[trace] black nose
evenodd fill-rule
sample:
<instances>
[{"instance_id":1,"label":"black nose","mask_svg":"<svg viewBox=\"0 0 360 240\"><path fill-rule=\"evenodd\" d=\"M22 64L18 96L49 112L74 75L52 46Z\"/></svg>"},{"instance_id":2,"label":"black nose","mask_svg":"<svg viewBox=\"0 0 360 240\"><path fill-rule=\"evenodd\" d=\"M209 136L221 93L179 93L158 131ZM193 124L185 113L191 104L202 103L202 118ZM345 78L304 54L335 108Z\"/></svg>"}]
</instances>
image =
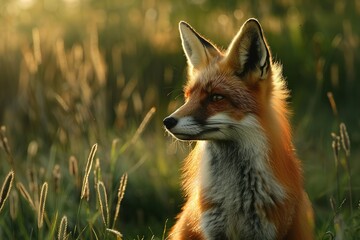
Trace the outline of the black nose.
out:
<instances>
[{"instance_id":1,"label":"black nose","mask_svg":"<svg viewBox=\"0 0 360 240\"><path fill-rule=\"evenodd\" d=\"M167 129L171 129L171 128L175 127L178 122L178 120L172 117L168 117L164 119L163 122L163 123Z\"/></svg>"}]
</instances>

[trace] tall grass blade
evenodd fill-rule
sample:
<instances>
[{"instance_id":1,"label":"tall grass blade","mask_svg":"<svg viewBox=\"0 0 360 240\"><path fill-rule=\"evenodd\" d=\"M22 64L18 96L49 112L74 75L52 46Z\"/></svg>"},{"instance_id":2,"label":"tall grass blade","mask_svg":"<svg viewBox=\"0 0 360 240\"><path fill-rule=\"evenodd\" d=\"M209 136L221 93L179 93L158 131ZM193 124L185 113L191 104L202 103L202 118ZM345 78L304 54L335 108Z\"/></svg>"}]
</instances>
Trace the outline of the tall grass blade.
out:
<instances>
[{"instance_id":1,"label":"tall grass blade","mask_svg":"<svg viewBox=\"0 0 360 240\"><path fill-rule=\"evenodd\" d=\"M35 204L34 203L29 193L21 182L18 182L16 185L16 186L20 193L23 197L29 204L32 209L35 210L36 210Z\"/></svg>"},{"instance_id":2,"label":"tall grass blade","mask_svg":"<svg viewBox=\"0 0 360 240\"><path fill-rule=\"evenodd\" d=\"M147 113L144 118L143 120L137 129L135 133L129 142L128 142L121 148L121 152L125 151L128 147L136 142L144 130L151 118L154 114L156 112L156 108L154 107L152 107Z\"/></svg>"}]
</instances>

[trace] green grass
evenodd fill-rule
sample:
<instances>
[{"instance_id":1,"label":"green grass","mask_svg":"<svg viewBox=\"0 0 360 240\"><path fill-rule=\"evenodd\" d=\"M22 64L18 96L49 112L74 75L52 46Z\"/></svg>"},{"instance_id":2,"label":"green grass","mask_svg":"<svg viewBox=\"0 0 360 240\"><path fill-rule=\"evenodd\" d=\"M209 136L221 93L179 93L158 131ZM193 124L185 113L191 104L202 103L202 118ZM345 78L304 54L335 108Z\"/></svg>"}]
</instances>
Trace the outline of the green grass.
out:
<instances>
[{"instance_id":1,"label":"green grass","mask_svg":"<svg viewBox=\"0 0 360 240\"><path fill-rule=\"evenodd\" d=\"M116 239L116 235L105 229L110 228L123 234L123 239L163 239L163 231L171 227L183 201L180 188L181 162L192 147L187 144L177 142L167 135L162 126L162 119L182 103L182 86L186 77L185 58L181 49L177 26L179 20L185 20L224 49L247 17L257 17L262 24L274 58L282 63L291 94L290 105L293 110L292 123L297 154L303 163L305 184L315 211L317 239L360 239L360 176L360 141L358 99L360 91L358 42L360 31L358 23L360 8L358 1L337 2L319 1L193 1L141 0L127 1L78 1L71 5L61 1L36 1L26 8L13 1L1 1L0 6L0 110L1 139L0 150L0 185L11 170L15 173L9 196L0 200L3 207L0 212L0 239L57 239L62 221L62 237L70 239ZM341 136L339 126L342 121L346 124L351 144L349 157L340 143L338 154L334 156L331 133ZM95 143L97 147L89 177L89 199L81 198L83 180L90 150ZM118 199L118 190L121 178L127 172L128 179L117 222L113 225ZM41 189L45 181L48 185L42 227L38 228L38 211ZM326 95L332 91L337 106L335 115ZM104 191L97 192L97 185L105 187L109 212L109 222L107 216ZM30 199L24 198L24 191L19 191L21 185L27 190ZM102 199L103 211L98 200ZM68 223L64 234L65 219Z\"/></svg>"}]
</instances>

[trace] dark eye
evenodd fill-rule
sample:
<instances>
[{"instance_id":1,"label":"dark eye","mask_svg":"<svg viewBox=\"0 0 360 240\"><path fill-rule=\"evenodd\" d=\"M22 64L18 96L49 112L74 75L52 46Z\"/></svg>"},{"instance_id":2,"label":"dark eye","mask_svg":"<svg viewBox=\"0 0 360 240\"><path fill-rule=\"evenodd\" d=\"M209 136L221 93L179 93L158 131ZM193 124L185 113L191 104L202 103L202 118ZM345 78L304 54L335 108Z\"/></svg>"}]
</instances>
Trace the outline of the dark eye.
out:
<instances>
[{"instance_id":1,"label":"dark eye","mask_svg":"<svg viewBox=\"0 0 360 240\"><path fill-rule=\"evenodd\" d=\"M212 94L210 97L210 98L212 102L216 102L221 100L224 99L224 96L219 94Z\"/></svg>"}]
</instances>

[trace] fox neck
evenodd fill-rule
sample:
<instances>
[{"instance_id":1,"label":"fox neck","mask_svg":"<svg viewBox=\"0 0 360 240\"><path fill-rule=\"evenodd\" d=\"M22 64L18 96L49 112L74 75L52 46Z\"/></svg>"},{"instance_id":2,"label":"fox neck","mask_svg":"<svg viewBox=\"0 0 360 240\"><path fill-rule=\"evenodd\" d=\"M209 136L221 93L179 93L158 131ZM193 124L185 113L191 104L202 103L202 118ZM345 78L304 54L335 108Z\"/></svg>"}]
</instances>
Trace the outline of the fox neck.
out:
<instances>
[{"instance_id":1,"label":"fox neck","mask_svg":"<svg viewBox=\"0 0 360 240\"><path fill-rule=\"evenodd\" d=\"M217 211L216 216L213 220L211 210L204 209L205 214L202 220L203 228L216 224L211 221L219 221L223 222L227 230L225 230L227 236L233 235L236 236L240 230L242 235L252 237L255 232L260 238L263 236L276 236L275 226L267 221L266 214L268 210L274 208L284 200L286 196L284 188L277 180L273 173L270 165L269 152L270 151L268 141L262 129L254 118L250 117L242 123L246 125L239 134L240 139L236 141L205 141L200 143L199 147L202 148L202 157L200 161L199 176L201 200L207 203L208 206L221 206L221 211ZM219 217L219 212L224 215ZM234 217L229 219L229 215ZM239 223L241 226L239 230Z\"/></svg>"},{"instance_id":2,"label":"fox neck","mask_svg":"<svg viewBox=\"0 0 360 240\"><path fill-rule=\"evenodd\" d=\"M209 193L209 198L217 200L215 196L211 196L214 189L214 195L218 195L217 190L231 188L230 192L233 192L229 195L238 194L238 196L229 197L231 199L236 199L240 198L244 199L248 198L247 194L251 194L255 203L257 198L261 198L263 204L272 204L276 201L280 201L284 196L284 191L281 185L276 179L270 165L271 159L269 159L269 145L265 135L260 128L253 128L243 132L244 136L237 141L205 141L201 143L204 150L200 165L200 184L205 192Z\"/></svg>"}]
</instances>

